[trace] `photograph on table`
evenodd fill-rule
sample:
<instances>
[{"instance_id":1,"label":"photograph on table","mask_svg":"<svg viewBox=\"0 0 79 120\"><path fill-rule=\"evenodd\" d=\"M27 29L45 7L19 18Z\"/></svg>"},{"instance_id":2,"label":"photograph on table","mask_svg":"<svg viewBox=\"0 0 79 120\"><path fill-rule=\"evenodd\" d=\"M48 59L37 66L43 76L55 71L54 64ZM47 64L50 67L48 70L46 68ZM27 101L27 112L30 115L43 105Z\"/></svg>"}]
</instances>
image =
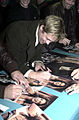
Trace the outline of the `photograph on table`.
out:
<instances>
[{"instance_id":1,"label":"photograph on table","mask_svg":"<svg viewBox=\"0 0 79 120\"><path fill-rule=\"evenodd\" d=\"M3 120L50 120L50 118L48 118L48 117L37 105L33 103L34 104L32 104L25 106L22 107L7 113L1 116L5 119Z\"/></svg>"},{"instance_id":2,"label":"photograph on table","mask_svg":"<svg viewBox=\"0 0 79 120\"><path fill-rule=\"evenodd\" d=\"M19 97L17 98L19 99L15 98L18 99L14 101L16 101L16 103L26 106L26 105L30 105L30 104L34 103L39 106L43 111L45 109L58 97L47 93L40 90L41 91L36 91L35 94L26 94L28 93L23 94Z\"/></svg>"},{"instance_id":3,"label":"photograph on table","mask_svg":"<svg viewBox=\"0 0 79 120\"><path fill-rule=\"evenodd\" d=\"M74 81L70 80L72 79L68 79L63 77L52 75L52 78L47 82L49 83L45 85L50 88L58 91L62 91L71 85L74 84Z\"/></svg>"},{"instance_id":4,"label":"photograph on table","mask_svg":"<svg viewBox=\"0 0 79 120\"><path fill-rule=\"evenodd\" d=\"M70 79L69 79L62 77L54 75L51 75L53 76L49 79L51 80L46 80L40 81L33 79L29 78L28 81L29 79L29 84L32 86L38 86L36 87L46 86L50 88L55 90L62 91L69 86L75 82L73 81Z\"/></svg>"}]
</instances>

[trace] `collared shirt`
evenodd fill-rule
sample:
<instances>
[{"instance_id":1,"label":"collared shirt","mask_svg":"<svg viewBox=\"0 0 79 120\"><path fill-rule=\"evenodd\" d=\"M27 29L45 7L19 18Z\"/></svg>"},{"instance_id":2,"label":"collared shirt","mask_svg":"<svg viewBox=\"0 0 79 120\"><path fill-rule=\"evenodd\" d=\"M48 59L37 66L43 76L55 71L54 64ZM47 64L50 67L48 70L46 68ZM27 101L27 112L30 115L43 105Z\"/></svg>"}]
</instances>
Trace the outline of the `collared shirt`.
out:
<instances>
[{"instance_id":1,"label":"collared shirt","mask_svg":"<svg viewBox=\"0 0 79 120\"><path fill-rule=\"evenodd\" d=\"M39 42L38 37L38 33L39 25L36 30L36 36L35 47L37 46Z\"/></svg>"}]
</instances>

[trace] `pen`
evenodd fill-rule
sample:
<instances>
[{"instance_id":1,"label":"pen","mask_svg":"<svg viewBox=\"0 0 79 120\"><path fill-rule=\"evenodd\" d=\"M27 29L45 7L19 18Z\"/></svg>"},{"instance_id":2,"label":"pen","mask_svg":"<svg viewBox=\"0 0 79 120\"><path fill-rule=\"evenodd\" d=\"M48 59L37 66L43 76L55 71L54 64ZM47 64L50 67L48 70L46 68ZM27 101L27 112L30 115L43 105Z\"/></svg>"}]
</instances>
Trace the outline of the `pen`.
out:
<instances>
[{"instance_id":1,"label":"pen","mask_svg":"<svg viewBox=\"0 0 79 120\"><path fill-rule=\"evenodd\" d=\"M73 89L71 90L67 93L68 95L75 90Z\"/></svg>"},{"instance_id":2,"label":"pen","mask_svg":"<svg viewBox=\"0 0 79 120\"><path fill-rule=\"evenodd\" d=\"M14 100L16 103L17 99L18 101L22 94L24 94L26 92L29 94L34 94L35 92L30 86L26 87L22 84L23 85L21 85L16 82L16 84L17 84L23 87L23 89L19 96Z\"/></svg>"}]
</instances>

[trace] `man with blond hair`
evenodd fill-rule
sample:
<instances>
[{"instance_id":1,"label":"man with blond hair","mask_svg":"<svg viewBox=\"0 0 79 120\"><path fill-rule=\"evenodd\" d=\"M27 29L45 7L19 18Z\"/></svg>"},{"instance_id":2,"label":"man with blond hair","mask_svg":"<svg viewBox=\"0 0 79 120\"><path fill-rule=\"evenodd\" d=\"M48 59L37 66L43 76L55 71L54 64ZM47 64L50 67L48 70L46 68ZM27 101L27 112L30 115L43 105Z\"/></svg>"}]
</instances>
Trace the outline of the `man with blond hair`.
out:
<instances>
[{"instance_id":1,"label":"man with blond hair","mask_svg":"<svg viewBox=\"0 0 79 120\"><path fill-rule=\"evenodd\" d=\"M31 78L39 80L43 80L45 79L49 80L51 76L50 70L45 71L45 66L41 60L41 48L43 44L47 44L48 45L52 42L54 42L63 41L65 37L66 33L65 35L63 20L59 17L51 15L49 17L48 15L45 19L38 22L39 21L21 21L15 22L11 24L7 27L3 33L3 37L2 40L5 40L6 44L6 45L8 49L17 61L19 68L23 74L26 72L25 76L28 78L30 77ZM33 69L30 69L31 68ZM42 71L39 71L40 70Z\"/></svg>"}]
</instances>

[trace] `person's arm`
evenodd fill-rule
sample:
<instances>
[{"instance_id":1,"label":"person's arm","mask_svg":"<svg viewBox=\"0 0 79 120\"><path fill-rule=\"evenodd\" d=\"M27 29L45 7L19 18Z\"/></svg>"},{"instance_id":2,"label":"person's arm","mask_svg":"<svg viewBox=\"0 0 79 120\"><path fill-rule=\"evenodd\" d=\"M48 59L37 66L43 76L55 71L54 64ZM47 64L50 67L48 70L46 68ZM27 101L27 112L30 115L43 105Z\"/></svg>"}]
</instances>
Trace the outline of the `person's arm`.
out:
<instances>
[{"instance_id":1,"label":"person's arm","mask_svg":"<svg viewBox=\"0 0 79 120\"><path fill-rule=\"evenodd\" d=\"M12 85L14 84L7 85L3 83L0 83L0 98L5 99L3 98L10 99L14 99L21 94L21 93L23 89L20 85Z\"/></svg>"},{"instance_id":2,"label":"person's arm","mask_svg":"<svg viewBox=\"0 0 79 120\"><path fill-rule=\"evenodd\" d=\"M18 66L16 62L13 58L9 53L5 47L1 42L0 44L0 64L4 69L10 73L16 70L19 70Z\"/></svg>"},{"instance_id":3,"label":"person's arm","mask_svg":"<svg viewBox=\"0 0 79 120\"><path fill-rule=\"evenodd\" d=\"M16 98L16 92L15 91L17 90L17 87L18 87L18 92L17 95L19 95L20 94L21 90L19 90L19 87L15 85L8 85L0 82L0 98L4 99L4 98L7 98L7 99L13 99ZM13 89L14 88L14 89ZM19 93L19 94L18 93Z\"/></svg>"},{"instance_id":4,"label":"person's arm","mask_svg":"<svg viewBox=\"0 0 79 120\"><path fill-rule=\"evenodd\" d=\"M15 99L22 94L23 87L22 87L19 85L9 84L11 85L6 86L4 90L4 98L9 99Z\"/></svg>"},{"instance_id":5,"label":"person's arm","mask_svg":"<svg viewBox=\"0 0 79 120\"><path fill-rule=\"evenodd\" d=\"M71 44L75 45L74 44L79 40L77 40L76 29L78 23L77 22L76 9L76 7L75 4L71 10L71 18L72 18L74 19L70 19L70 23L71 21L70 26L71 26L70 29L69 34L70 38L68 39L71 39ZM72 26L71 24L72 22ZM75 24L74 25L74 23L75 23Z\"/></svg>"},{"instance_id":6,"label":"person's arm","mask_svg":"<svg viewBox=\"0 0 79 120\"><path fill-rule=\"evenodd\" d=\"M18 84L23 85L27 88L29 87L29 83L22 73L18 70L11 73L11 75L12 79L15 80Z\"/></svg>"},{"instance_id":7,"label":"person's arm","mask_svg":"<svg viewBox=\"0 0 79 120\"><path fill-rule=\"evenodd\" d=\"M11 74L12 79L19 83L20 84L24 84L27 88L29 85L27 79L25 79L25 78L21 72L19 70L17 63L9 53L6 49L5 46L3 46L2 42L0 45L0 64L7 72Z\"/></svg>"}]
</instances>

